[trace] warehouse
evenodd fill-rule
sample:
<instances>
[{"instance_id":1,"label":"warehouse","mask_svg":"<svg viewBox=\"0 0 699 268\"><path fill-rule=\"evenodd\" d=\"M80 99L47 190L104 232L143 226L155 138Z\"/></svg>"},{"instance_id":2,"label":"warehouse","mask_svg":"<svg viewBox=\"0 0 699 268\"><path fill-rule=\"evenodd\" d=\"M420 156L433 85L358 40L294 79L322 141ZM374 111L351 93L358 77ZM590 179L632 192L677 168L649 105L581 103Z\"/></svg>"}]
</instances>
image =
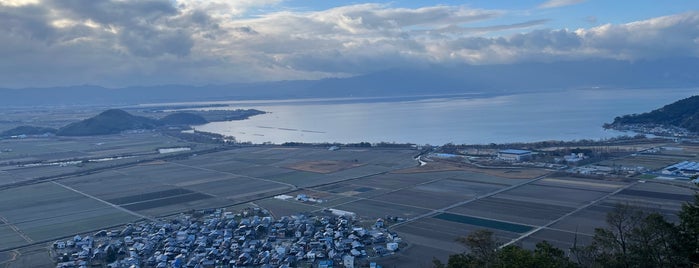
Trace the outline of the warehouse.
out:
<instances>
[{"instance_id":1,"label":"warehouse","mask_svg":"<svg viewBox=\"0 0 699 268\"><path fill-rule=\"evenodd\" d=\"M685 161L666 167L660 172L665 175L672 175L677 176L690 177L699 174L699 163L691 161Z\"/></svg>"},{"instance_id":2,"label":"warehouse","mask_svg":"<svg viewBox=\"0 0 699 268\"><path fill-rule=\"evenodd\" d=\"M505 150L502 150L498 152L498 159L513 162L526 161L531 159L532 157L532 152L527 150L509 149Z\"/></svg>"}]
</instances>

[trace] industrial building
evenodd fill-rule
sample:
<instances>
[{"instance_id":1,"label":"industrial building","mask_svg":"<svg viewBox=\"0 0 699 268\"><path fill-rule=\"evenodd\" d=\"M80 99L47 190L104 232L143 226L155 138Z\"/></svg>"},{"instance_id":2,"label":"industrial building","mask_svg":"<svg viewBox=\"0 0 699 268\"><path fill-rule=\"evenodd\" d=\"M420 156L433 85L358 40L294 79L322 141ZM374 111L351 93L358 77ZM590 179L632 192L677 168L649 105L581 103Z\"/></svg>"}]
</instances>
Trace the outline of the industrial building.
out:
<instances>
[{"instance_id":1,"label":"industrial building","mask_svg":"<svg viewBox=\"0 0 699 268\"><path fill-rule=\"evenodd\" d=\"M513 162L526 161L531 159L532 157L532 152L527 150L511 149L505 149L507 150L502 150L498 152L498 159L500 159L506 161Z\"/></svg>"},{"instance_id":2,"label":"industrial building","mask_svg":"<svg viewBox=\"0 0 699 268\"><path fill-rule=\"evenodd\" d=\"M685 161L666 167L660 172L665 175L672 175L677 176L690 177L699 174L699 163L691 161Z\"/></svg>"}]
</instances>

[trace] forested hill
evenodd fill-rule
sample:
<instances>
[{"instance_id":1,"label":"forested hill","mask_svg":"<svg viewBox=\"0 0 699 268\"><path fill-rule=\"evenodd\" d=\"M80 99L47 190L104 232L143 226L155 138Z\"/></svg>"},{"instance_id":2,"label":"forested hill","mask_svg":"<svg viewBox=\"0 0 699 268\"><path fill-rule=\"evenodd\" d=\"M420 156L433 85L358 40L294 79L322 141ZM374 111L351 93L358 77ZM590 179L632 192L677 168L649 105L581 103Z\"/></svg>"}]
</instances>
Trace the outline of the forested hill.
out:
<instances>
[{"instance_id":1,"label":"forested hill","mask_svg":"<svg viewBox=\"0 0 699 268\"><path fill-rule=\"evenodd\" d=\"M112 109L103 112L91 118L70 124L59 129L56 135L63 136L79 136L100 135L115 134L126 130L143 129L152 129L160 125L160 122L154 119L132 115L125 111L117 109Z\"/></svg>"},{"instance_id":2,"label":"forested hill","mask_svg":"<svg viewBox=\"0 0 699 268\"><path fill-rule=\"evenodd\" d=\"M613 128L619 126L635 124L656 125L680 127L699 134L699 95L683 99L647 113L626 115L614 118L614 122L605 126Z\"/></svg>"}]
</instances>

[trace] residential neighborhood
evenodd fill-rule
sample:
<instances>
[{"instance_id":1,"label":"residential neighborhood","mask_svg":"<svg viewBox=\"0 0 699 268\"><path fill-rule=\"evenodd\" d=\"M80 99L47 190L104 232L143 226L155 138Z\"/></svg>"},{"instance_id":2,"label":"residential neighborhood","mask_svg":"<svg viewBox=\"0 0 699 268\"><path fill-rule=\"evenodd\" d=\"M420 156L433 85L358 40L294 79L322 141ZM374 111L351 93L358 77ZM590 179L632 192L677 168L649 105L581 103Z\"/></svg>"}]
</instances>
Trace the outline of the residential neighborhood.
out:
<instances>
[{"instance_id":1,"label":"residential neighborhood","mask_svg":"<svg viewBox=\"0 0 699 268\"><path fill-rule=\"evenodd\" d=\"M369 260L392 254L400 248L401 238L386 229L385 219L381 218L368 228L359 226L355 218L335 215L331 212L321 212L316 215L303 215L285 216L275 219L268 211L254 207L235 212L226 209L204 210L183 214L156 222L140 222L131 224L119 229L99 231L91 235L77 235L69 239L56 241L51 252L55 256L58 268L81 267L177 267L347 267L362 267L377 266Z\"/></svg>"}]
</instances>

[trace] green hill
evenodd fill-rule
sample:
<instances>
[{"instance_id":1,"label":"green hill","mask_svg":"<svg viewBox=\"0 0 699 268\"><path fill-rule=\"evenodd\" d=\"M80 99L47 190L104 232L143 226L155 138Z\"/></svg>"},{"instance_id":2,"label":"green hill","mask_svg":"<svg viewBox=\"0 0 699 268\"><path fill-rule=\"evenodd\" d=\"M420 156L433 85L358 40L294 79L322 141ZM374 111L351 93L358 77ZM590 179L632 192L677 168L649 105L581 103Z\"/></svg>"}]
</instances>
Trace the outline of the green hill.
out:
<instances>
[{"instance_id":1,"label":"green hill","mask_svg":"<svg viewBox=\"0 0 699 268\"><path fill-rule=\"evenodd\" d=\"M161 125L159 121L150 118L132 115L122 110L116 109L112 109L103 112L94 117L70 124L59 129L56 134L60 136L80 136L101 135L116 134L126 130L145 129L153 129Z\"/></svg>"},{"instance_id":2,"label":"green hill","mask_svg":"<svg viewBox=\"0 0 699 268\"><path fill-rule=\"evenodd\" d=\"M0 137L8 137L22 135L41 135L49 133L50 134L54 134L58 131L57 130L53 128L40 127L32 126L20 126L15 128L4 131L0 133Z\"/></svg>"},{"instance_id":3,"label":"green hill","mask_svg":"<svg viewBox=\"0 0 699 268\"><path fill-rule=\"evenodd\" d=\"M164 125L198 125L205 124L209 122L203 117L199 115L190 113L178 112L179 113L174 113L166 116L160 119L159 122Z\"/></svg>"},{"instance_id":4,"label":"green hill","mask_svg":"<svg viewBox=\"0 0 699 268\"><path fill-rule=\"evenodd\" d=\"M637 125L650 125L671 126L684 128L695 133L699 133L699 96L691 96L693 97L686 98L647 113L626 115L614 119L613 123L605 125L605 127L614 128L619 126L636 124Z\"/></svg>"}]
</instances>

